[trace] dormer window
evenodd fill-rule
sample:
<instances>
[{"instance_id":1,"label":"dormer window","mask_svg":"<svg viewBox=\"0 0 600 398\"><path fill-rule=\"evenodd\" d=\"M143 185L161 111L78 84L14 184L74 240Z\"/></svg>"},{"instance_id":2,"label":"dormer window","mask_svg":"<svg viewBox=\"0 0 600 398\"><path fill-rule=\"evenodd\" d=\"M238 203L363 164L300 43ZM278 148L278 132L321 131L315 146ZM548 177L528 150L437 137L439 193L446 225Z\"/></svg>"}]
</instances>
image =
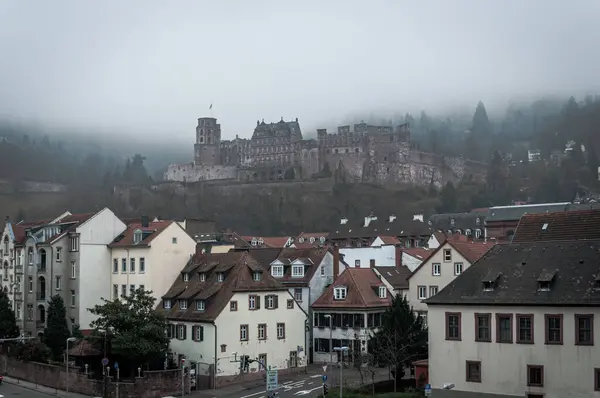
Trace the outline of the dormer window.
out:
<instances>
[{"instance_id":1,"label":"dormer window","mask_svg":"<svg viewBox=\"0 0 600 398\"><path fill-rule=\"evenodd\" d=\"M387 297L387 290L385 286L380 286L379 289L379 298L383 298L382 299Z\"/></svg>"},{"instance_id":2,"label":"dormer window","mask_svg":"<svg viewBox=\"0 0 600 398\"><path fill-rule=\"evenodd\" d=\"M486 292L493 291L497 287L498 281L502 273L498 272L490 271L482 280L482 287L483 291L488 291Z\"/></svg>"},{"instance_id":3,"label":"dormer window","mask_svg":"<svg viewBox=\"0 0 600 398\"><path fill-rule=\"evenodd\" d=\"M347 294L347 288L343 286L339 286L341 287L335 287L334 290L334 299L337 300L342 300L346 298Z\"/></svg>"},{"instance_id":4,"label":"dormer window","mask_svg":"<svg viewBox=\"0 0 600 398\"><path fill-rule=\"evenodd\" d=\"M253 274L253 280L256 281L260 281L261 279L261 273L257 271L254 271Z\"/></svg>"},{"instance_id":5,"label":"dormer window","mask_svg":"<svg viewBox=\"0 0 600 398\"><path fill-rule=\"evenodd\" d=\"M179 301L179 308L182 310L186 310L187 308L187 301L182 299L180 300Z\"/></svg>"},{"instance_id":6,"label":"dormer window","mask_svg":"<svg viewBox=\"0 0 600 398\"><path fill-rule=\"evenodd\" d=\"M554 271L544 271L539 277L537 281L538 285L538 291L550 291L551 289L552 281L553 283L556 273L556 271L552 270Z\"/></svg>"},{"instance_id":7,"label":"dormer window","mask_svg":"<svg viewBox=\"0 0 600 398\"><path fill-rule=\"evenodd\" d=\"M206 273L200 273L200 280L201 282L205 282L206 280Z\"/></svg>"},{"instance_id":8,"label":"dormer window","mask_svg":"<svg viewBox=\"0 0 600 398\"><path fill-rule=\"evenodd\" d=\"M189 275L188 273L184 273L183 276L183 280L184 282L188 282L189 280Z\"/></svg>"},{"instance_id":9,"label":"dormer window","mask_svg":"<svg viewBox=\"0 0 600 398\"><path fill-rule=\"evenodd\" d=\"M275 265L271 267L271 275L274 277L283 277L284 275L284 266L282 265Z\"/></svg>"},{"instance_id":10,"label":"dormer window","mask_svg":"<svg viewBox=\"0 0 600 398\"><path fill-rule=\"evenodd\" d=\"M142 231L138 229L136 229L133 234L133 244L138 244L142 242L143 236Z\"/></svg>"},{"instance_id":11,"label":"dormer window","mask_svg":"<svg viewBox=\"0 0 600 398\"><path fill-rule=\"evenodd\" d=\"M163 302L163 308L166 309L170 309L171 307L171 300L169 299L165 299Z\"/></svg>"},{"instance_id":12,"label":"dormer window","mask_svg":"<svg viewBox=\"0 0 600 398\"><path fill-rule=\"evenodd\" d=\"M217 274L217 281L219 282L223 282L224 280L224 273L220 272L218 273Z\"/></svg>"},{"instance_id":13,"label":"dormer window","mask_svg":"<svg viewBox=\"0 0 600 398\"><path fill-rule=\"evenodd\" d=\"M196 303L196 310L199 311L204 311L205 309L205 301L203 300L197 300Z\"/></svg>"},{"instance_id":14,"label":"dormer window","mask_svg":"<svg viewBox=\"0 0 600 398\"><path fill-rule=\"evenodd\" d=\"M304 265L293 265L292 268L292 277L303 277L304 275Z\"/></svg>"}]
</instances>

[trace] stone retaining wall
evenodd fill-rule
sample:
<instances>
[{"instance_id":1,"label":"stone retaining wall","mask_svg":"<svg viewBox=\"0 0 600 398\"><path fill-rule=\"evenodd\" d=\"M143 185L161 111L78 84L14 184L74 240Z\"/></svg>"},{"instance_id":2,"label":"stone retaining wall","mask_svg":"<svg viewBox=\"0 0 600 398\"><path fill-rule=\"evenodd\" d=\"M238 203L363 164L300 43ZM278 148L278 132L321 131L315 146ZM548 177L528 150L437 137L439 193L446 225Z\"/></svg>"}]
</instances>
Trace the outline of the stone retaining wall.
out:
<instances>
[{"instance_id":1,"label":"stone retaining wall","mask_svg":"<svg viewBox=\"0 0 600 398\"><path fill-rule=\"evenodd\" d=\"M112 376L107 385L108 397L114 398L158 398L170 395L175 395L181 392L181 369L161 371L147 371L143 373L143 377L136 377L133 381L119 382L118 387L119 392L117 397L117 384ZM60 390L66 390L67 386L66 367L33 362L26 362L13 359L2 355L0 359L0 373L18 379ZM104 386L102 380L91 379L76 368L70 368L68 376L68 387L71 392L94 396L103 396ZM186 391L189 391L188 378L186 378Z\"/></svg>"}]
</instances>

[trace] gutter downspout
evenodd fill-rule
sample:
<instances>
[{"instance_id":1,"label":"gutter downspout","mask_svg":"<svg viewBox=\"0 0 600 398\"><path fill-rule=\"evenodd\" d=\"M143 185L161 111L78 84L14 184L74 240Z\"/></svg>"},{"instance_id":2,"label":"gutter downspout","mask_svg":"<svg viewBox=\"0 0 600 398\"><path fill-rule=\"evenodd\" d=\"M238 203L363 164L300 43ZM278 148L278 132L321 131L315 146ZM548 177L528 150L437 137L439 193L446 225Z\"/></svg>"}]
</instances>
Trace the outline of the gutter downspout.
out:
<instances>
[{"instance_id":1,"label":"gutter downspout","mask_svg":"<svg viewBox=\"0 0 600 398\"><path fill-rule=\"evenodd\" d=\"M217 330L218 330L217 326L215 322L213 322L214 329L215 333L214 344L214 359L213 380L213 389L216 389L217 373L218 360L217 353L217 334L218 336Z\"/></svg>"}]
</instances>

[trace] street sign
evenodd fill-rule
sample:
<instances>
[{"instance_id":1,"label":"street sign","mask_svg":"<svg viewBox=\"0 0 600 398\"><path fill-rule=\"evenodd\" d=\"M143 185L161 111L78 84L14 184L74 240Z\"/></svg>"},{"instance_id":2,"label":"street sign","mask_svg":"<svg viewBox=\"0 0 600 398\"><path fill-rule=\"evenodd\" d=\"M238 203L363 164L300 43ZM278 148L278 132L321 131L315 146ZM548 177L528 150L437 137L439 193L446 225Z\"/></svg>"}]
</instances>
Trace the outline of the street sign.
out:
<instances>
[{"instance_id":1,"label":"street sign","mask_svg":"<svg viewBox=\"0 0 600 398\"><path fill-rule=\"evenodd\" d=\"M430 384L426 384L424 392L425 394L425 396L431 396L432 390L431 391L431 386Z\"/></svg>"},{"instance_id":2,"label":"street sign","mask_svg":"<svg viewBox=\"0 0 600 398\"><path fill-rule=\"evenodd\" d=\"M268 370L267 371L267 379L266 377L267 385L267 391L272 391L277 389L278 387L278 373L277 369L270 369Z\"/></svg>"},{"instance_id":3,"label":"street sign","mask_svg":"<svg viewBox=\"0 0 600 398\"><path fill-rule=\"evenodd\" d=\"M327 375L323 375L322 377L322 381L325 382L327 381Z\"/></svg>"},{"instance_id":4,"label":"street sign","mask_svg":"<svg viewBox=\"0 0 600 398\"><path fill-rule=\"evenodd\" d=\"M115 361L114 366L115 369L119 369L119 365L117 361L116 363Z\"/></svg>"},{"instance_id":5,"label":"street sign","mask_svg":"<svg viewBox=\"0 0 600 398\"><path fill-rule=\"evenodd\" d=\"M323 372L326 372L327 370L327 365L323 365L322 368L323 368Z\"/></svg>"},{"instance_id":6,"label":"street sign","mask_svg":"<svg viewBox=\"0 0 600 398\"><path fill-rule=\"evenodd\" d=\"M109 359L107 358L103 358L102 360L102 364L103 366L107 366L109 363Z\"/></svg>"}]
</instances>

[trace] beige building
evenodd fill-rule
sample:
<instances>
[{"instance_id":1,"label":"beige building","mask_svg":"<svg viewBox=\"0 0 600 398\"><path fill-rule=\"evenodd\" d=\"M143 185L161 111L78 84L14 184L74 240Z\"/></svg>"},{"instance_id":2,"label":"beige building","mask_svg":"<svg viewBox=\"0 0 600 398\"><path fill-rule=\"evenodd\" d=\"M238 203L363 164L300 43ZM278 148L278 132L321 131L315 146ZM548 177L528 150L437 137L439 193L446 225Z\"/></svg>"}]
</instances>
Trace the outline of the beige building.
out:
<instances>
[{"instance_id":1,"label":"beige building","mask_svg":"<svg viewBox=\"0 0 600 398\"><path fill-rule=\"evenodd\" d=\"M429 317L429 379L435 397L485 398L514 397L539 398L586 398L600 396L600 351L595 347L600 323L600 241L560 241L497 245L438 294L427 301Z\"/></svg>"},{"instance_id":2,"label":"beige building","mask_svg":"<svg viewBox=\"0 0 600 398\"><path fill-rule=\"evenodd\" d=\"M435 295L458 276L460 275L492 247L492 244L481 242L475 242L462 235L455 235L450 237L440 246L407 278L409 286L409 290L408 299L415 310L426 319L427 314L427 306L423 301Z\"/></svg>"},{"instance_id":3,"label":"beige building","mask_svg":"<svg viewBox=\"0 0 600 398\"><path fill-rule=\"evenodd\" d=\"M264 364L281 370L306 365L305 331L307 326L307 316L287 288L274 279L248 252L239 251L219 254L197 254L172 282L169 290L165 293L157 310L166 316L170 324L171 350L176 360L180 361L184 358L197 369L198 388L205 388L215 382L220 385L238 380L244 375L262 371ZM244 366L243 358L249 359L248 366Z\"/></svg>"},{"instance_id":4,"label":"beige building","mask_svg":"<svg viewBox=\"0 0 600 398\"><path fill-rule=\"evenodd\" d=\"M146 217L139 221L130 223L124 231L116 237L109 246L111 267L110 289L110 295L113 299L124 296L141 287L148 291L159 301L188 262L196 250L196 241L176 221L162 220L149 221Z\"/></svg>"}]
</instances>

